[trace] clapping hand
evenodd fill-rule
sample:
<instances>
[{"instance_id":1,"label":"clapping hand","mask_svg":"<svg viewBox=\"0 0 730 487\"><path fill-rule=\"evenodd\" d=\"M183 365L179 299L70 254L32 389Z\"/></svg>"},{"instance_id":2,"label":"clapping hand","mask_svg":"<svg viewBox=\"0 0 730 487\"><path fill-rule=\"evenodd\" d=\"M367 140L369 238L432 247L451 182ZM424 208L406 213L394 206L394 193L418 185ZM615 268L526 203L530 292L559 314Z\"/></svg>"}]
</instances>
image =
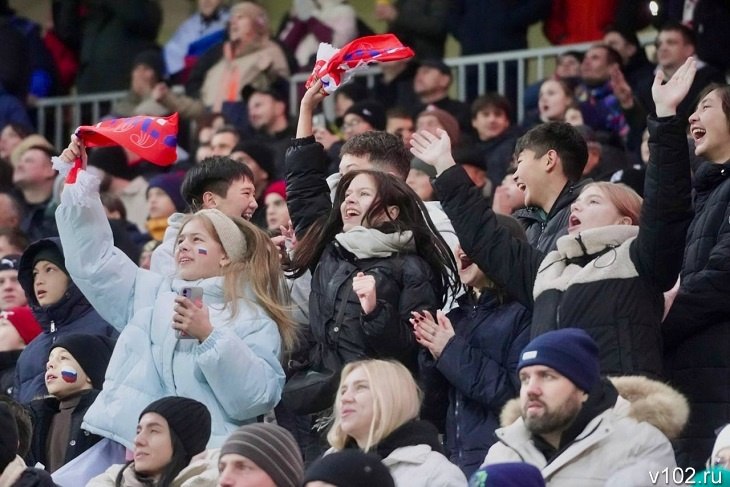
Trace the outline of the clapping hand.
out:
<instances>
[{"instance_id":1,"label":"clapping hand","mask_svg":"<svg viewBox=\"0 0 730 487\"><path fill-rule=\"evenodd\" d=\"M678 106L686 96L693 82L697 68L696 63L693 57L689 57L685 62L666 83L663 83L664 79L664 75L661 69L658 69L652 87L652 94L656 109L656 116L663 117L675 115Z\"/></svg>"},{"instance_id":2,"label":"clapping hand","mask_svg":"<svg viewBox=\"0 0 730 487\"><path fill-rule=\"evenodd\" d=\"M425 130L421 130L415 133L411 140L411 147L410 151L413 155L427 164L433 166L439 174L455 164L451 151L451 141L446 131L442 129L437 129L437 136Z\"/></svg>"},{"instance_id":3,"label":"clapping hand","mask_svg":"<svg viewBox=\"0 0 730 487\"><path fill-rule=\"evenodd\" d=\"M438 309L436 321L433 317L430 312L426 311L421 312L413 311L410 321L414 328L414 332L417 342L429 350L432 355L435 359L439 358L447 344L455 334L453 327L450 321L442 311Z\"/></svg>"}]
</instances>

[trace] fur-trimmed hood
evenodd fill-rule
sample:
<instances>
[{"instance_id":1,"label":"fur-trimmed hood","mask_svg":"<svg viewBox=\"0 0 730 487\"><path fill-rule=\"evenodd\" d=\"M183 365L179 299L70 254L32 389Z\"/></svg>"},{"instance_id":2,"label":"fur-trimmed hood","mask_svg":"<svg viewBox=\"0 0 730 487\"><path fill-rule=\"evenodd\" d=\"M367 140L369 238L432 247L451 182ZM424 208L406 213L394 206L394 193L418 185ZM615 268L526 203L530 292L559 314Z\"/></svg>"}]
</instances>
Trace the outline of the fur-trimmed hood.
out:
<instances>
[{"instance_id":1,"label":"fur-trimmed hood","mask_svg":"<svg viewBox=\"0 0 730 487\"><path fill-rule=\"evenodd\" d=\"M639 422L646 422L656 427L670 440L676 438L685 426L689 415L689 407L687 399L680 393L667 384L641 376L608 377L619 393L619 395L630 403L629 416ZM500 421L501 427L509 426L521 416L519 398L515 398L506 403L500 415Z\"/></svg>"}]
</instances>

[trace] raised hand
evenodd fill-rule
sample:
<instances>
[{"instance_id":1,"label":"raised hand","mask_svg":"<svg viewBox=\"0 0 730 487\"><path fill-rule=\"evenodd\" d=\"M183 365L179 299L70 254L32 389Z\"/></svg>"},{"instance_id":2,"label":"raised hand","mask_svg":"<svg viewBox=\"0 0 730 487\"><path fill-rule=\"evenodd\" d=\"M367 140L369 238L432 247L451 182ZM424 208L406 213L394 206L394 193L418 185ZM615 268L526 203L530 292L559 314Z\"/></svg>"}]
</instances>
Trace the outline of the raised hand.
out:
<instances>
[{"instance_id":1,"label":"raised hand","mask_svg":"<svg viewBox=\"0 0 730 487\"><path fill-rule=\"evenodd\" d=\"M87 153L83 141L74 134L72 134L70 143L60 156L60 158L72 165L76 159L80 158L82 162L82 169L86 169L87 161Z\"/></svg>"},{"instance_id":2,"label":"raised hand","mask_svg":"<svg viewBox=\"0 0 730 487\"><path fill-rule=\"evenodd\" d=\"M451 151L451 143L448 135L446 131L442 129L437 129L437 136L425 130L418 131L412 135L410 152L416 157L420 159L424 162L434 167L439 174L455 164Z\"/></svg>"},{"instance_id":3,"label":"raised hand","mask_svg":"<svg viewBox=\"0 0 730 487\"><path fill-rule=\"evenodd\" d=\"M633 95L633 91L632 89L626 80L621 70L618 65L614 65L610 71L610 84L613 92L623 109L628 109L632 108L634 104Z\"/></svg>"},{"instance_id":4,"label":"raised hand","mask_svg":"<svg viewBox=\"0 0 730 487\"><path fill-rule=\"evenodd\" d=\"M362 272L360 272L353 278L352 287L359 300L364 314L370 314L375 308L377 303L376 284L375 277L371 275L367 275Z\"/></svg>"},{"instance_id":5,"label":"raised hand","mask_svg":"<svg viewBox=\"0 0 730 487\"><path fill-rule=\"evenodd\" d=\"M656 109L656 116L663 117L675 115L678 106L686 96L693 82L697 68L696 63L693 57L689 57L685 62L665 84L662 70L658 69L652 87L652 94Z\"/></svg>"},{"instance_id":6,"label":"raised hand","mask_svg":"<svg viewBox=\"0 0 730 487\"><path fill-rule=\"evenodd\" d=\"M323 89L321 80L317 80L305 93L300 103L300 112L297 125L296 138L310 137L313 133L313 125L312 120L314 109L319 105L326 95Z\"/></svg>"}]
</instances>

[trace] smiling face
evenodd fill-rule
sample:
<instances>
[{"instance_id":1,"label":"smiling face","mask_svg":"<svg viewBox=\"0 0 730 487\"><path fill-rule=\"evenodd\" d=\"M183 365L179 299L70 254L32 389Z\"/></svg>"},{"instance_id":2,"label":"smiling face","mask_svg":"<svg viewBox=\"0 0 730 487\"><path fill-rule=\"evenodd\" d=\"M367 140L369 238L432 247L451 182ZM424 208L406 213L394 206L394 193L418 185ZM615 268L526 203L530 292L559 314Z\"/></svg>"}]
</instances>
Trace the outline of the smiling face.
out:
<instances>
[{"instance_id":1,"label":"smiling face","mask_svg":"<svg viewBox=\"0 0 730 487\"><path fill-rule=\"evenodd\" d=\"M346 232L357 226L371 227L378 222L383 221L387 218L384 213L381 215L370 215L369 221L363 221L368 211L376 200L378 192L375 180L370 175L364 174L359 174L353 178L350 184L345 191L345 197L340 206L340 210L343 223L343 232Z\"/></svg>"},{"instance_id":2,"label":"smiling face","mask_svg":"<svg viewBox=\"0 0 730 487\"><path fill-rule=\"evenodd\" d=\"M211 192L210 203L205 205L205 208L215 208L222 212L229 217L238 216L250 221L251 217L258 207L258 204L255 197L255 185L247 178L240 178L232 181L224 197Z\"/></svg>"},{"instance_id":3,"label":"smiling face","mask_svg":"<svg viewBox=\"0 0 730 487\"><path fill-rule=\"evenodd\" d=\"M59 399L68 398L84 390L92 389L92 385L91 380L77 361L67 349L60 347L51 349L46 366L45 383L49 393Z\"/></svg>"},{"instance_id":4,"label":"smiling face","mask_svg":"<svg viewBox=\"0 0 730 487\"><path fill-rule=\"evenodd\" d=\"M560 121L564 120L566 112L572 101L571 97L566 93L561 83L555 80L547 80L540 86L539 101L539 106L540 118L544 121Z\"/></svg>"},{"instance_id":5,"label":"smiling face","mask_svg":"<svg viewBox=\"0 0 730 487\"><path fill-rule=\"evenodd\" d=\"M588 185L581 193L571 206L571 212L569 220L568 232L572 235L593 228L597 228L610 225L632 225L632 220L630 217L623 215L613 203L605 192L595 185Z\"/></svg>"},{"instance_id":6,"label":"smiling face","mask_svg":"<svg viewBox=\"0 0 730 487\"><path fill-rule=\"evenodd\" d=\"M276 484L269 475L254 462L250 459L237 453L228 453L220 458L219 465L219 487L277 487Z\"/></svg>"},{"instance_id":7,"label":"smiling face","mask_svg":"<svg viewBox=\"0 0 730 487\"><path fill-rule=\"evenodd\" d=\"M175 250L175 259L177 266L177 274L180 279L191 281L221 275L222 266L227 264L229 260L224 251L222 246L214 236L212 232L200 217L194 217L182 228L177 240Z\"/></svg>"},{"instance_id":8,"label":"smiling face","mask_svg":"<svg viewBox=\"0 0 730 487\"><path fill-rule=\"evenodd\" d=\"M723 105L718 88L707 94L698 104L696 111L689 117L690 131L695 143L695 154L716 163L725 163L730 157L730 125L723 109Z\"/></svg>"},{"instance_id":9,"label":"smiling face","mask_svg":"<svg viewBox=\"0 0 730 487\"><path fill-rule=\"evenodd\" d=\"M472 125L477 132L480 140L485 141L496 137L503 133L510 125L510 120L506 113L493 107L489 107L483 110L480 110L472 120Z\"/></svg>"},{"instance_id":10,"label":"smiling face","mask_svg":"<svg viewBox=\"0 0 730 487\"><path fill-rule=\"evenodd\" d=\"M457 245L455 252L460 280L465 285L478 289L486 287L487 282L485 274L478 267L468 256L463 250L460 245Z\"/></svg>"},{"instance_id":11,"label":"smiling face","mask_svg":"<svg viewBox=\"0 0 730 487\"><path fill-rule=\"evenodd\" d=\"M522 191L524 195L524 202L526 206L533 206L542 207L544 196L541 189L544 188L545 172L544 168L548 154L538 157L534 151L529 149L525 149L517 156L517 167L513 179L517 185L518 189Z\"/></svg>"},{"instance_id":12,"label":"smiling face","mask_svg":"<svg viewBox=\"0 0 730 487\"><path fill-rule=\"evenodd\" d=\"M56 303L64 296L69 284L69 276L56 265L48 261L42 260L36 263L33 268L33 285L35 296L40 306L48 306Z\"/></svg>"},{"instance_id":13,"label":"smiling face","mask_svg":"<svg viewBox=\"0 0 730 487\"><path fill-rule=\"evenodd\" d=\"M366 444L373 420L374 410L374 399L367 374L363 367L357 367L341 382L338 413L340 417L340 423L342 431L356 440L359 446Z\"/></svg>"},{"instance_id":14,"label":"smiling face","mask_svg":"<svg viewBox=\"0 0 730 487\"><path fill-rule=\"evenodd\" d=\"M137 432L134 442L134 465L135 471L146 476L153 477L159 477L172 459L173 449L169 426L165 418L156 413L148 412L141 417L137 427Z\"/></svg>"},{"instance_id":15,"label":"smiling face","mask_svg":"<svg viewBox=\"0 0 730 487\"><path fill-rule=\"evenodd\" d=\"M520 403L522 417L528 430L535 434L545 434L562 432L568 427L579 412L587 396L568 379L553 369L542 365L534 365L522 368L519 372L519 376L521 384L520 393Z\"/></svg>"}]
</instances>

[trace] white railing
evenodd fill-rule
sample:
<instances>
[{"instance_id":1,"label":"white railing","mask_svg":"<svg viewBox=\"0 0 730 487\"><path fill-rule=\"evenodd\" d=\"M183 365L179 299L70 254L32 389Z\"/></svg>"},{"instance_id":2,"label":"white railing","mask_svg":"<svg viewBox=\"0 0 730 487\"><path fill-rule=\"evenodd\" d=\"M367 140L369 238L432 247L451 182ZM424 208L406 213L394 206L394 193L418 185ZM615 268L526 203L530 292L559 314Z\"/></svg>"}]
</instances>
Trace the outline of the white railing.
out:
<instances>
[{"instance_id":1,"label":"white railing","mask_svg":"<svg viewBox=\"0 0 730 487\"><path fill-rule=\"evenodd\" d=\"M454 83L454 95L464 101L466 92L466 69L471 66L477 66L478 93L484 93L485 89L487 69L497 68L498 91L504 93L506 81L506 65L510 62L517 62L517 119L522 120L524 113L524 90L529 83L545 78L548 70L552 70L555 58L560 54L569 50L586 51L594 42L570 45L546 47L479 55L466 56L444 59L445 63L452 68ZM64 147L69 131L80 125L94 123L105 114L101 110L124 96L125 92L113 92L88 95L56 97L38 100L37 125L39 132L46 136L56 147ZM291 76L290 91L290 110L293 117L297 115L299 92L308 77L308 73L299 73ZM368 86L373 86L376 77L380 72L380 67L374 66L363 71L358 75L366 77ZM639 36L644 45L653 41L654 36L650 34Z\"/></svg>"}]
</instances>

